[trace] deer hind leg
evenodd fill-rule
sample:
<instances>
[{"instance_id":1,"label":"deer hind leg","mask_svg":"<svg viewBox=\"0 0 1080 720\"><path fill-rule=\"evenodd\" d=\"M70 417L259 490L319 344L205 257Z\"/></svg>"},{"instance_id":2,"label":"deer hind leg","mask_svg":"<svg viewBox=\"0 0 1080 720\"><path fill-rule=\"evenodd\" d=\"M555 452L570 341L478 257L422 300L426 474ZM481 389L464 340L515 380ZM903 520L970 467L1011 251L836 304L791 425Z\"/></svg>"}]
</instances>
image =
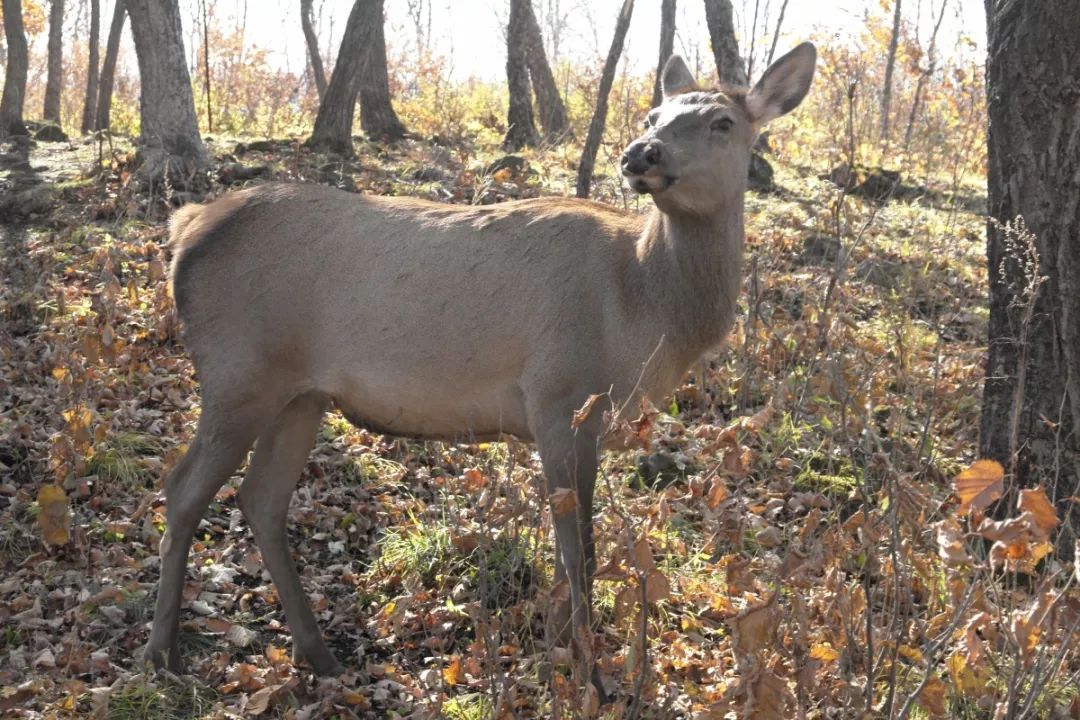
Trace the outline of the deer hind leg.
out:
<instances>
[{"instance_id":1,"label":"deer hind leg","mask_svg":"<svg viewBox=\"0 0 1080 720\"><path fill-rule=\"evenodd\" d=\"M275 585L293 635L295 661L305 660L320 675L338 675L343 669L324 642L304 591L288 546L286 531L287 512L292 495L314 441L315 435L327 404L325 399L316 395L303 395L293 400L258 438L250 466L238 494L238 502L251 528L265 564Z\"/></svg>"},{"instance_id":2,"label":"deer hind leg","mask_svg":"<svg viewBox=\"0 0 1080 720\"><path fill-rule=\"evenodd\" d=\"M181 663L177 639L183 585L191 541L207 506L221 487L242 462L257 432L256 413L229 413L217 411L211 406L204 406L196 435L184 457L165 480L166 506L166 529L160 544L161 569L155 611L150 638L146 648L146 657L156 666L179 672Z\"/></svg>"}]
</instances>

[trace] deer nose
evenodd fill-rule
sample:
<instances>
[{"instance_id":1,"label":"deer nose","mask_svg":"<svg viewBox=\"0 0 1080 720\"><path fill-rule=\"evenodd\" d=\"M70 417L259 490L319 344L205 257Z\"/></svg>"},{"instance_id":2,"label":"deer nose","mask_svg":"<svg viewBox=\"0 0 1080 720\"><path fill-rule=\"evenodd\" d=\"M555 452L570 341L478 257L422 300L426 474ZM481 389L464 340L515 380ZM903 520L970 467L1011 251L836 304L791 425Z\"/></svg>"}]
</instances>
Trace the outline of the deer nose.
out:
<instances>
[{"instance_id":1,"label":"deer nose","mask_svg":"<svg viewBox=\"0 0 1080 720\"><path fill-rule=\"evenodd\" d=\"M621 162L624 174L631 175L637 175L644 174L661 162L661 150L659 144L640 140L631 144L622 155Z\"/></svg>"}]
</instances>

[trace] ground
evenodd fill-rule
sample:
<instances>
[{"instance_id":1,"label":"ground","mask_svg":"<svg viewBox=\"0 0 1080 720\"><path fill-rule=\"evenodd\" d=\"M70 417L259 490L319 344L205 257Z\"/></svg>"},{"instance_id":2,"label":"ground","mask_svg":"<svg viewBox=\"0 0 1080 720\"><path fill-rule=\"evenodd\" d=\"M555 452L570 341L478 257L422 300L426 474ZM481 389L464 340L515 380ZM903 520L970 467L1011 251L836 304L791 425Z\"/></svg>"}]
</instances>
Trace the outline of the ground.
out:
<instances>
[{"instance_id":1,"label":"ground","mask_svg":"<svg viewBox=\"0 0 1080 720\"><path fill-rule=\"evenodd\" d=\"M1053 545L1056 525L1029 505L1023 539L978 522L995 470L972 465L986 336L983 198L975 187L910 183L883 203L823 179L826 169L794 166L774 157L776 189L747 195L746 283L738 323L725 347L704 358L665 405L624 430L634 446L605 456L598 491L599 563L592 653L614 701L601 707L573 653L545 645L542 619L551 599L552 532L537 456L527 445L419 443L374 435L328 415L290 511L290 541L325 634L347 672L321 680L291 662L289 629L234 496L239 475L216 497L199 531L190 560L183 624L187 675L152 674L140 661L153 603L164 514L162 477L183 451L199 414L197 384L182 346L167 287L166 220L170 207L267 178L329 183L351 191L484 203L543 194L570 195L577 156L564 146L506 161L492 148L411 139L389 146L359 141L355 161L308 153L297 143L215 137L213 182L207 194L136 185L127 141L54 143L2 148L0 213L0 544L0 715L15 717L187 718L192 717L539 717L557 712L602 717L940 717L1080 717L1075 642L1080 603ZM636 213L650 207L605 173L595 182L595 197Z\"/></svg>"}]
</instances>

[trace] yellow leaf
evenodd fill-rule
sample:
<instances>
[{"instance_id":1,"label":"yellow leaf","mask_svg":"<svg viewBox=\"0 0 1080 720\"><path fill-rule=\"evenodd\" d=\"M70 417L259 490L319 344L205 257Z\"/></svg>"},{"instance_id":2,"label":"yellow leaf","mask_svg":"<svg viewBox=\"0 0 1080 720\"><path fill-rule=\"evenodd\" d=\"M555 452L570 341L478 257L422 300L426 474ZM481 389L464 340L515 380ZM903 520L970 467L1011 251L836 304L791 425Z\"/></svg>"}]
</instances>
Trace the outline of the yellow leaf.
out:
<instances>
[{"instance_id":1,"label":"yellow leaf","mask_svg":"<svg viewBox=\"0 0 1080 720\"><path fill-rule=\"evenodd\" d=\"M932 716L943 716L946 712L946 705L947 685L939 678L935 677L931 677L923 689L919 694L918 699L918 704Z\"/></svg>"},{"instance_id":2,"label":"yellow leaf","mask_svg":"<svg viewBox=\"0 0 1080 720\"><path fill-rule=\"evenodd\" d=\"M507 182L510 178L512 174L511 170L508 168L502 168L494 173L492 177L495 182L499 183L503 183Z\"/></svg>"},{"instance_id":3,"label":"yellow leaf","mask_svg":"<svg viewBox=\"0 0 1080 720\"><path fill-rule=\"evenodd\" d=\"M448 665L443 669L442 673L444 681L449 685L453 686L459 684L462 679L462 663L459 655L454 655Z\"/></svg>"},{"instance_id":4,"label":"yellow leaf","mask_svg":"<svg viewBox=\"0 0 1080 720\"><path fill-rule=\"evenodd\" d=\"M52 369L51 374L54 379L61 382L69 375L69 370L65 367L56 367Z\"/></svg>"},{"instance_id":5,"label":"yellow leaf","mask_svg":"<svg viewBox=\"0 0 1080 720\"><path fill-rule=\"evenodd\" d=\"M980 511L1002 495L1003 489L1004 468L997 461L991 460L977 460L969 467L958 474L954 481L954 491L961 501L957 511L963 514L973 511Z\"/></svg>"},{"instance_id":6,"label":"yellow leaf","mask_svg":"<svg viewBox=\"0 0 1080 720\"><path fill-rule=\"evenodd\" d=\"M821 643L813 646L809 652L810 657L825 662L830 662L834 661L839 657L839 653L828 643Z\"/></svg>"},{"instance_id":7,"label":"yellow leaf","mask_svg":"<svg viewBox=\"0 0 1080 720\"><path fill-rule=\"evenodd\" d=\"M70 538L70 518L68 497L62 487L55 485L45 485L38 491L37 500L40 510L37 520L44 539L48 544L57 546L67 544Z\"/></svg>"},{"instance_id":8,"label":"yellow leaf","mask_svg":"<svg viewBox=\"0 0 1080 720\"><path fill-rule=\"evenodd\" d=\"M921 651L917 648L902 643L898 649L899 654L913 663L918 664L922 664L924 661L924 657Z\"/></svg>"}]
</instances>

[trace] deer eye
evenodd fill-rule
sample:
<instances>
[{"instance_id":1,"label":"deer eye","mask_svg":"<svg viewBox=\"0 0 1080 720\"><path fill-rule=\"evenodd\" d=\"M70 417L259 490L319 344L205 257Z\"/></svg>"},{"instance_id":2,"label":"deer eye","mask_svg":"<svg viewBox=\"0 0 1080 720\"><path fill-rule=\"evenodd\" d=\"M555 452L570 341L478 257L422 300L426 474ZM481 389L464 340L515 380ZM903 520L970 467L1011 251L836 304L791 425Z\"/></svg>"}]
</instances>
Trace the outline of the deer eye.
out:
<instances>
[{"instance_id":1,"label":"deer eye","mask_svg":"<svg viewBox=\"0 0 1080 720\"><path fill-rule=\"evenodd\" d=\"M710 130L718 132L727 132L733 127L733 119L726 117L722 117L713 120L710 126Z\"/></svg>"}]
</instances>

